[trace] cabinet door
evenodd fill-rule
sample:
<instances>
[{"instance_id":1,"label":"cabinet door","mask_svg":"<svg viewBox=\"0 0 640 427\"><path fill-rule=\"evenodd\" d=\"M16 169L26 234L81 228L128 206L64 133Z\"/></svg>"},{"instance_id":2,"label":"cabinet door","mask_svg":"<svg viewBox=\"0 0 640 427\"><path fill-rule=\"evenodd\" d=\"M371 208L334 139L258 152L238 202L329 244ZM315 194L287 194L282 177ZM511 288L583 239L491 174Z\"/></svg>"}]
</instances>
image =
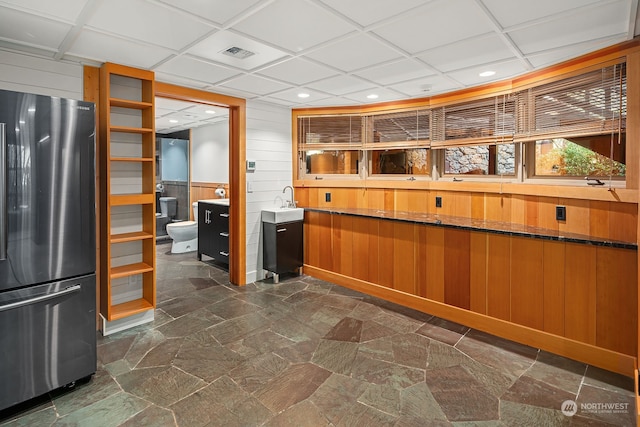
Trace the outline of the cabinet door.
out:
<instances>
[{"instance_id":1,"label":"cabinet door","mask_svg":"<svg viewBox=\"0 0 640 427\"><path fill-rule=\"evenodd\" d=\"M207 203L200 202L198 205L198 255L205 254L211 257L214 249L213 234L214 223L212 222L213 216L212 205Z\"/></svg>"},{"instance_id":2,"label":"cabinet door","mask_svg":"<svg viewBox=\"0 0 640 427\"><path fill-rule=\"evenodd\" d=\"M292 271L302 266L303 256L303 221L290 222L278 224L264 223L264 269L278 274Z\"/></svg>"}]
</instances>

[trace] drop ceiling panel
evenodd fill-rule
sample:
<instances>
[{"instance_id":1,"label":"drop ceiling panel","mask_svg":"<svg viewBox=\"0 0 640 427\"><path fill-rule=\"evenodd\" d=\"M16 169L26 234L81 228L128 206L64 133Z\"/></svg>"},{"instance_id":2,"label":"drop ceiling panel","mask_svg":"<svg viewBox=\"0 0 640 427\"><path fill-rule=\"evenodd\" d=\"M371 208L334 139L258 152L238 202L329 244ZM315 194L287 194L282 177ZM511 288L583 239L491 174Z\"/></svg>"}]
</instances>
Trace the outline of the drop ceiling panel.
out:
<instances>
[{"instance_id":1,"label":"drop ceiling panel","mask_svg":"<svg viewBox=\"0 0 640 427\"><path fill-rule=\"evenodd\" d=\"M503 80L526 72L527 70L523 62L516 60L509 61L491 64L485 64L481 66L476 66L461 70L448 73L448 76L462 83L466 86L472 86L484 84L491 82ZM480 73L489 70L496 71L496 74L488 78L479 76Z\"/></svg>"},{"instance_id":2,"label":"drop ceiling panel","mask_svg":"<svg viewBox=\"0 0 640 427\"><path fill-rule=\"evenodd\" d=\"M619 37L595 41L591 41L543 52L537 54L529 55L527 58L534 67L539 68L562 62L606 47L624 41L625 37L617 36Z\"/></svg>"},{"instance_id":3,"label":"drop ceiling panel","mask_svg":"<svg viewBox=\"0 0 640 427\"><path fill-rule=\"evenodd\" d=\"M331 96L327 94L316 91L310 90L307 88L298 88L294 89L290 89L270 95L269 98L275 98L282 101L286 101L286 105L303 105L307 104L312 101L316 101L329 98ZM298 93L305 93L309 95L309 97L305 98L298 97Z\"/></svg>"},{"instance_id":4,"label":"drop ceiling panel","mask_svg":"<svg viewBox=\"0 0 640 427\"><path fill-rule=\"evenodd\" d=\"M221 85L221 87L225 87L246 92L248 92L259 95L264 95L278 91L289 89L291 86L279 83L262 77L251 75L245 75L234 79Z\"/></svg>"},{"instance_id":5,"label":"drop ceiling panel","mask_svg":"<svg viewBox=\"0 0 640 427\"><path fill-rule=\"evenodd\" d=\"M552 17L557 14L597 3L602 3L602 0L546 0L524 1L486 0L481 0L498 21L503 29L527 22L541 19L547 17Z\"/></svg>"},{"instance_id":6,"label":"drop ceiling panel","mask_svg":"<svg viewBox=\"0 0 640 427\"><path fill-rule=\"evenodd\" d=\"M185 110L192 106L192 103L174 99L160 97L156 97L155 102L155 106L156 110L160 109L161 110L175 112Z\"/></svg>"},{"instance_id":7,"label":"drop ceiling panel","mask_svg":"<svg viewBox=\"0 0 640 427\"><path fill-rule=\"evenodd\" d=\"M294 52L298 52L348 33L354 29L350 25L324 9L307 1L293 0L275 0L264 8L235 25L234 28L256 38L261 39Z\"/></svg>"},{"instance_id":8,"label":"drop ceiling panel","mask_svg":"<svg viewBox=\"0 0 640 427\"><path fill-rule=\"evenodd\" d=\"M488 19L473 0L448 0L435 2L401 19L395 20L374 30L375 33L388 40L408 52L414 54L433 48L483 34L493 30Z\"/></svg>"},{"instance_id":9,"label":"drop ceiling panel","mask_svg":"<svg viewBox=\"0 0 640 427\"><path fill-rule=\"evenodd\" d=\"M327 67L301 58L291 58L261 70L257 73L265 76L280 80L288 81L298 85L303 85L307 83L336 75L338 72Z\"/></svg>"},{"instance_id":10,"label":"drop ceiling panel","mask_svg":"<svg viewBox=\"0 0 640 427\"><path fill-rule=\"evenodd\" d=\"M12 5L20 9L34 12L38 14L51 16L69 22L73 22L78 16L87 2L87 0L57 0L53 1L31 0L4 0L3 3Z\"/></svg>"},{"instance_id":11,"label":"drop ceiling panel","mask_svg":"<svg viewBox=\"0 0 640 427\"><path fill-rule=\"evenodd\" d=\"M429 67L414 60L408 59L403 59L396 62L386 64L355 72L354 75L356 75L380 85L385 85L392 84L427 76L435 74Z\"/></svg>"},{"instance_id":12,"label":"drop ceiling panel","mask_svg":"<svg viewBox=\"0 0 640 427\"><path fill-rule=\"evenodd\" d=\"M517 30L508 34L518 46L522 52L526 54L539 52L568 45L612 36L617 34L626 35L628 24L628 6L624 0L608 3L600 7L583 10L582 13L575 13L562 18Z\"/></svg>"},{"instance_id":13,"label":"drop ceiling panel","mask_svg":"<svg viewBox=\"0 0 640 427\"><path fill-rule=\"evenodd\" d=\"M350 94L343 97L353 101L357 104L365 104L383 102L398 100L401 100L407 97L405 95L397 92L386 89L380 88L374 88L368 90ZM377 95L377 98L369 98L367 97L373 94Z\"/></svg>"},{"instance_id":14,"label":"drop ceiling panel","mask_svg":"<svg viewBox=\"0 0 640 427\"><path fill-rule=\"evenodd\" d=\"M141 0L111 0L100 2L98 7L86 24L94 28L164 47L179 50L213 30L212 26L206 24L186 14L178 12L167 7Z\"/></svg>"},{"instance_id":15,"label":"drop ceiling panel","mask_svg":"<svg viewBox=\"0 0 640 427\"><path fill-rule=\"evenodd\" d=\"M70 25L54 21L11 9L0 7L0 38L18 43L36 47L44 47L57 50L60 44L64 39L66 35L72 27Z\"/></svg>"},{"instance_id":16,"label":"drop ceiling panel","mask_svg":"<svg viewBox=\"0 0 640 427\"><path fill-rule=\"evenodd\" d=\"M174 84L193 88L204 89L210 85L202 82L178 76L172 74L164 73L159 71L155 71L155 77L156 81Z\"/></svg>"},{"instance_id":17,"label":"drop ceiling panel","mask_svg":"<svg viewBox=\"0 0 640 427\"><path fill-rule=\"evenodd\" d=\"M366 34L360 34L325 46L306 55L310 58L323 63L329 63L343 71L348 72L389 61L400 57L399 53Z\"/></svg>"},{"instance_id":18,"label":"drop ceiling panel","mask_svg":"<svg viewBox=\"0 0 640 427\"><path fill-rule=\"evenodd\" d=\"M365 27L407 11L411 9L429 3L422 0L395 0L391 2L387 0L320 0L337 11L350 18L362 26Z\"/></svg>"},{"instance_id":19,"label":"drop ceiling panel","mask_svg":"<svg viewBox=\"0 0 640 427\"><path fill-rule=\"evenodd\" d=\"M388 86L392 89L405 94L410 97L426 97L437 94L462 88L462 84L457 84L449 79L441 76L433 76L424 78L392 85Z\"/></svg>"},{"instance_id":20,"label":"drop ceiling panel","mask_svg":"<svg viewBox=\"0 0 640 427\"><path fill-rule=\"evenodd\" d=\"M354 105L354 101L346 98L338 97L332 97L321 100L314 100L310 101L307 105L312 107L317 106L330 106L328 107L337 106L349 106Z\"/></svg>"},{"instance_id":21,"label":"drop ceiling panel","mask_svg":"<svg viewBox=\"0 0 640 427\"><path fill-rule=\"evenodd\" d=\"M188 53L245 70L250 70L265 65L288 55L284 52L273 48L240 35L227 31L220 31L202 41L188 50ZM243 59L241 59L223 54L223 52L232 47L238 47L254 53L255 54Z\"/></svg>"},{"instance_id":22,"label":"drop ceiling panel","mask_svg":"<svg viewBox=\"0 0 640 427\"><path fill-rule=\"evenodd\" d=\"M150 69L152 65L171 55L171 51L160 47L141 44L131 41L118 38L88 30L83 30L68 51L69 54L102 62L111 62L146 69Z\"/></svg>"},{"instance_id":23,"label":"drop ceiling panel","mask_svg":"<svg viewBox=\"0 0 640 427\"><path fill-rule=\"evenodd\" d=\"M225 80L229 78L240 74L240 72L229 68L213 64L194 58L186 56L181 56L172 59L157 68L158 71L167 73L211 84Z\"/></svg>"},{"instance_id":24,"label":"drop ceiling panel","mask_svg":"<svg viewBox=\"0 0 640 427\"><path fill-rule=\"evenodd\" d=\"M439 70L445 72L468 67L478 64L483 64L513 58L514 56L502 39L496 33L489 33L482 36L476 37L433 49L417 56L420 59Z\"/></svg>"},{"instance_id":25,"label":"drop ceiling panel","mask_svg":"<svg viewBox=\"0 0 640 427\"><path fill-rule=\"evenodd\" d=\"M328 93L336 96L340 96L348 93L352 93L373 88L376 86L372 84L351 76L343 75L345 76L337 76L307 85L309 88Z\"/></svg>"},{"instance_id":26,"label":"drop ceiling panel","mask_svg":"<svg viewBox=\"0 0 640 427\"><path fill-rule=\"evenodd\" d=\"M208 0L204 1L200 0L159 0L163 3L170 5L206 19L219 25L223 24L232 18L244 11L257 4L261 0Z\"/></svg>"}]
</instances>

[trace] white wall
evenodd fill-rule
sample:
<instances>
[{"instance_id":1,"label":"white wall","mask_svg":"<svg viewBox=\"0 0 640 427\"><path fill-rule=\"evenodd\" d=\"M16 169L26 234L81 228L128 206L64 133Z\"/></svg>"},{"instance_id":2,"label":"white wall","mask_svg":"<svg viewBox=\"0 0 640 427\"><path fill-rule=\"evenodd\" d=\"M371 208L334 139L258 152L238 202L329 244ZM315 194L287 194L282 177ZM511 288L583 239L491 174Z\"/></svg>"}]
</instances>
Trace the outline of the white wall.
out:
<instances>
[{"instance_id":1,"label":"white wall","mask_svg":"<svg viewBox=\"0 0 640 427\"><path fill-rule=\"evenodd\" d=\"M204 182L225 183L229 183L229 125L228 120L198 128L192 130L191 138L192 142L191 151L191 180L195 182Z\"/></svg>"},{"instance_id":2,"label":"white wall","mask_svg":"<svg viewBox=\"0 0 640 427\"><path fill-rule=\"evenodd\" d=\"M253 191L247 193L246 220L247 242L246 255L247 282L263 279L262 262L262 255L261 224L260 213L263 208L282 205L282 199L290 197L288 189L286 196L282 192L284 187L292 184L292 149L291 126L291 109L253 101L247 101L246 159L256 161L256 172L246 172L247 186L251 186Z\"/></svg>"},{"instance_id":3,"label":"white wall","mask_svg":"<svg viewBox=\"0 0 640 427\"><path fill-rule=\"evenodd\" d=\"M58 61L0 50L0 89L33 93L45 95L83 100L83 67L79 64Z\"/></svg>"}]
</instances>

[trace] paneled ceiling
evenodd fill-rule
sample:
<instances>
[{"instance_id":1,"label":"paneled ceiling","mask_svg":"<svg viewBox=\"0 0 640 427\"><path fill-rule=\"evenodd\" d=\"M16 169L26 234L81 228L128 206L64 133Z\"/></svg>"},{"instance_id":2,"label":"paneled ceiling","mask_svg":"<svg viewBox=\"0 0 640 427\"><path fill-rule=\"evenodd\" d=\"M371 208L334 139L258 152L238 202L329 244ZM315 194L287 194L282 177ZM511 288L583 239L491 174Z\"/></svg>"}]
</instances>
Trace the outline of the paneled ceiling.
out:
<instances>
[{"instance_id":1,"label":"paneled ceiling","mask_svg":"<svg viewBox=\"0 0 640 427\"><path fill-rule=\"evenodd\" d=\"M54 0L0 0L0 48L95 65L107 61L155 71L157 80L289 107L351 105L427 96L512 77L630 39L639 33L637 0ZM240 55L228 56L223 52L238 49ZM195 122L204 112L191 111ZM488 71L496 73L485 78L479 74ZM254 54L242 59L243 50Z\"/></svg>"}]
</instances>

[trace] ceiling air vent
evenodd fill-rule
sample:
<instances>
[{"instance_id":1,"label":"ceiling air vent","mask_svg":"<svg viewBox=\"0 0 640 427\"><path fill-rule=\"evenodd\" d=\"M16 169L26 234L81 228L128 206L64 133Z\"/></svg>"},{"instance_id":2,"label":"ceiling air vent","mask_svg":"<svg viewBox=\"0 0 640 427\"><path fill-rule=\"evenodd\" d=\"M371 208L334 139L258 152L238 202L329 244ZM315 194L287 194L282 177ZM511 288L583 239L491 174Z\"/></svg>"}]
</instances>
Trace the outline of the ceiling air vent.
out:
<instances>
[{"instance_id":1,"label":"ceiling air vent","mask_svg":"<svg viewBox=\"0 0 640 427\"><path fill-rule=\"evenodd\" d=\"M222 52L223 54L239 59L245 59L255 54L256 53L241 48L239 47L235 47L235 46L227 49Z\"/></svg>"}]
</instances>

